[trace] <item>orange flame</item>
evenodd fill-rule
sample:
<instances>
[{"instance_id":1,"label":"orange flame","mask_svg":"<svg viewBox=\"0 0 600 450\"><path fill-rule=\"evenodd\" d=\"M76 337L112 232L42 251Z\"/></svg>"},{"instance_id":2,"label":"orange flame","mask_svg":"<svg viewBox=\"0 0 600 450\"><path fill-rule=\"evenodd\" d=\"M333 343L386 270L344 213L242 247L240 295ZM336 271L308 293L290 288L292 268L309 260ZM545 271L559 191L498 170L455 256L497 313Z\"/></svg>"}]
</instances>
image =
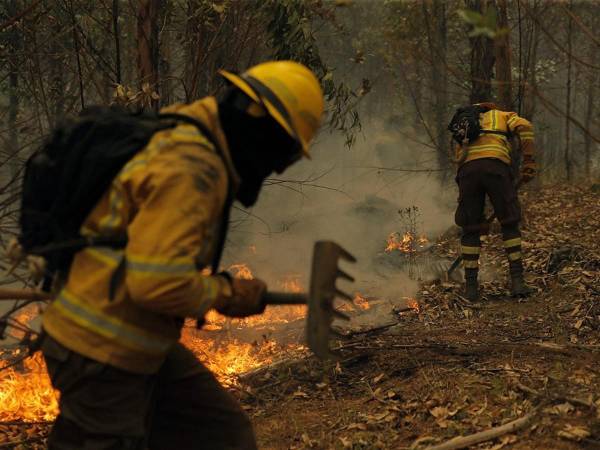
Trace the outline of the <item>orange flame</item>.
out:
<instances>
[{"instance_id":1,"label":"orange flame","mask_svg":"<svg viewBox=\"0 0 600 450\"><path fill-rule=\"evenodd\" d=\"M203 333L196 330L194 321L187 322L182 333L182 343L192 350L198 357L216 376L222 383L229 384L235 383L236 375L261 367L284 355L306 351L305 346L298 344L280 345L273 341L266 341L258 343L246 343L230 337L222 342L207 336L206 330L222 329L226 326L239 329L250 327L270 327L304 318L306 314L306 305L284 307L269 307L263 314L240 320L231 320L211 310L207 315ZM22 366L0 371L0 421L21 420L29 421L52 420L58 413L57 395L50 383L43 359L39 353L24 361ZM288 274L276 283L285 292L303 292L301 276L297 274ZM236 277L252 279L253 275L247 264L234 264L229 269ZM26 323L36 315L37 311L33 310L25 310L17 319L22 323Z\"/></svg>"},{"instance_id":2,"label":"orange flame","mask_svg":"<svg viewBox=\"0 0 600 450\"><path fill-rule=\"evenodd\" d=\"M39 352L32 357L24 360L22 365L9 368L0 371L0 421L11 421L15 420L34 421L53 420L58 413L58 394L52 387L46 371L45 364Z\"/></svg>"},{"instance_id":3,"label":"orange flame","mask_svg":"<svg viewBox=\"0 0 600 450\"><path fill-rule=\"evenodd\" d=\"M422 236L417 238L409 231L400 236L400 233L396 232L391 233L388 237L385 252L389 253L395 250L405 253L412 253L425 246L429 242L426 237Z\"/></svg>"},{"instance_id":4,"label":"orange flame","mask_svg":"<svg viewBox=\"0 0 600 450\"><path fill-rule=\"evenodd\" d=\"M369 310L370 306L368 299L357 292L353 300L354 304L360 309L365 310Z\"/></svg>"},{"instance_id":5,"label":"orange flame","mask_svg":"<svg viewBox=\"0 0 600 450\"><path fill-rule=\"evenodd\" d=\"M420 306L416 299L410 298L409 298L407 302L407 306L412 309L417 313L421 312L420 311Z\"/></svg>"}]
</instances>

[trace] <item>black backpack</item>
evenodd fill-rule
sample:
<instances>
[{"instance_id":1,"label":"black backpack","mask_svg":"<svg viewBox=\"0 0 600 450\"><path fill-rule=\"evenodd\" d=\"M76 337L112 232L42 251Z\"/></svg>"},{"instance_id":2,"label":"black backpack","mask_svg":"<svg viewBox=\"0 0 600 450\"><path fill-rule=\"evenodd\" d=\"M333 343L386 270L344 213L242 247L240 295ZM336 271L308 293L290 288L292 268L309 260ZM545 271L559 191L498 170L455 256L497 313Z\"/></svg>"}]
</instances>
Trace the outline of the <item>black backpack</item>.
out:
<instances>
[{"instance_id":1,"label":"black backpack","mask_svg":"<svg viewBox=\"0 0 600 450\"><path fill-rule=\"evenodd\" d=\"M216 141L202 123L186 115L130 113L126 109L110 107L91 107L82 112L78 117L67 121L56 127L43 146L27 160L22 185L19 242L26 253L44 257L47 263L43 288L48 289L56 273L68 271L75 253L88 246L106 246L123 249L127 242L127 236L111 236L83 237L80 233L81 226L125 164L148 143L155 132L176 126L180 122L190 123L209 139L221 157L221 151ZM226 223L222 228L220 246L212 268L218 264L226 232ZM228 194L228 202L224 211L227 216L231 201Z\"/></svg>"},{"instance_id":2,"label":"black backpack","mask_svg":"<svg viewBox=\"0 0 600 450\"><path fill-rule=\"evenodd\" d=\"M453 139L459 144L463 145L471 143L477 139L483 133L494 134L498 134L510 137L509 133L493 130L485 130L481 128L480 115L490 110L489 108L479 105L472 105L458 108L452 118L447 128L452 134Z\"/></svg>"}]
</instances>

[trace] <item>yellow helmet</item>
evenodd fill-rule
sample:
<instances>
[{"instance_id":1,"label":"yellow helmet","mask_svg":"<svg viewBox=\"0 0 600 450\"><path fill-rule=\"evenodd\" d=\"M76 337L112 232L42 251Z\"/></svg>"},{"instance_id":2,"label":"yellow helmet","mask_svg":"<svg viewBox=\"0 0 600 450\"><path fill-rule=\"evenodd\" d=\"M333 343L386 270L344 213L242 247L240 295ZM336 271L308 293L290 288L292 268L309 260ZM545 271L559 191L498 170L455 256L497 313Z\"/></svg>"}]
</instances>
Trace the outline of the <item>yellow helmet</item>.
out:
<instances>
[{"instance_id":1,"label":"yellow helmet","mask_svg":"<svg viewBox=\"0 0 600 450\"><path fill-rule=\"evenodd\" d=\"M311 70L301 64L291 61L273 61L259 64L249 69L240 76L223 70L218 72L258 104L264 105L267 111L300 145L305 156L310 157L308 149L311 141L319 128L324 108L323 94L319 82Z\"/></svg>"}]
</instances>

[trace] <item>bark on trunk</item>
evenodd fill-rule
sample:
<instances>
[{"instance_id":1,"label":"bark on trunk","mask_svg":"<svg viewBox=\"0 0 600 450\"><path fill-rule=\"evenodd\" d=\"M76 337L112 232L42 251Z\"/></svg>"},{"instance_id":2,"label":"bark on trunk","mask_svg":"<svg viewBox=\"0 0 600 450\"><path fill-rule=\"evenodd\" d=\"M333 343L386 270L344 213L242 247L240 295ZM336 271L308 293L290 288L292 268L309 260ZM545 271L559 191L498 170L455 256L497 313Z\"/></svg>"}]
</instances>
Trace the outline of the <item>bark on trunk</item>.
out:
<instances>
[{"instance_id":1,"label":"bark on trunk","mask_svg":"<svg viewBox=\"0 0 600 450\"><path fill-rule=\"evenodd\" d=\"M494 41L486 36L481 35L470 38L471 50L471 83L472 85L470 99L471 103L483 102L492 100L492 73L494 65ZM484 13L488 7L492 7L489 0L467 0L466 4L469 9L480 13Z\"/></svg>"},{"instance_id":2,"label":"bark on trunk","mask_svg":"<svg viewBox=\"0 0 600 450\"><path fill-rule=\"evenodd\" d=\"M431 48L431 55L433 63L432 80L435 93L435 129L437 130L436 141L438 164L444 177L445 169L449 169L448 144L446 125L448 121L447 113L448 103L448 77L446 68L447 54L447 34L446 5L443 0L433 0L432 5L434 21L434 30Z\"/></svg>"},{"instance_id":3,"label":"bark on trunk","mask_svg":"<svg viewBox=\"0 0 600 450\"><path fill-rule=\"evenodd\" d=\"M499 106L505 110L509 111L513 111L512 82L512 74L510 38L507 8L507 0L497 0L496 5L498 13L497 28L503 31L495 38L496 75L496 79L498 87L498 100Z\"/></svg>"},{"instance_id":4,"label":"bark on trunk","mask_svg":"<svg viewBox=\"0 0 600 450\"><path fill-rule=\"evenodd\" d=\"M138 71L140 86L142 90L147 83L151 92L157 92L159 76L158 73L159 48L158 37L158 15L160 4L160 0L139 0L137 16L137 25ZM158 109L158 99L148 98L148 103L154 110Z\"/></svg>"},{"instance_id":5,"label":"bark on trunk","mask_svg":"<svg viewBox=\"0 0 600 450\"><path fill-rule=\"evenodd\" d=\"M567 36L567 73L566 96L565 128L565 140L564 159L567 181L572 181L573 169L571 155L571 143L570 122L569 117L571 113L571 88L572 66L572 59L571 55L572 49L572 20L570 15L568 19ZM572 10L572 0L568 3L568 8Z\"/></svg>"},{"instance_id":6,"label":"bark on trunk","mask_svg":"<svg viewBox=\"0 0 600 450\"><path fill-rule=\"evenodd\" d=\"M8 126L9 132L8 141L10 162L9 165L9 173L10 179L14 179L18 170L18 162L16 156L19 150L19 145L18 126L17 121L19 109L19 77L18 73L19 69L19 54L21 46L21 39L18 27L14 25L9 32L8 61L9 59L8 95L9 99L8 114ZM18 4L17 0L10 0L7 6L8 17L14 17L18 12ZM17 183L12 183L9 194L13 194L17 188Z\"/></svg>"}]
</instances>

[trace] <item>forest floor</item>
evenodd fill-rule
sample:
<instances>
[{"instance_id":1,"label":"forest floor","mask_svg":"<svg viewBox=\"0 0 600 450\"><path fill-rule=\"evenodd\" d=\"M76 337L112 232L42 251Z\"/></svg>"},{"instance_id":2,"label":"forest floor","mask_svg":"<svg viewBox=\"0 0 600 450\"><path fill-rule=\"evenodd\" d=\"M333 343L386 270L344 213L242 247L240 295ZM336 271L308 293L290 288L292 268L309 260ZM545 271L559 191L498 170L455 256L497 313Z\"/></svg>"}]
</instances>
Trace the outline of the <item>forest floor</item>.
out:
<instances>
[{"instance_id":1,"label":"forest floor","mask_svg":"<svg viewBox=\"0 0 600 450\"><path fill-rule=\"evenodd\" d=\"M240 396L245 408L252 417L261 449L381 449L425 448L456 437L480 432L526 416L527 426L470 448L493 449L557 449L600 448L600 264L600 195L596 189L553 186L524 192L521 197L524 212L523 243L528 280L538 292L524 301L510 298L507 291L506 264L500 236L492 234L485 242L482 261L484 298L473 304L460 297L461 283L436 281L422 284L419 294L420 313L399 313L397 326L356 335L338 342L342 359L325 367L314 358L300 359L266 369L244 380ZM441 256L455 256L456 237L437 242L434 251Z\"/></svg>"},{"instance_id":2,"label":"forest floor","mask_svg":"<svg viewBox=\"0 0 600 450\"><path fill-rule=\"evenodd\" d=\"M498 230L485 240L482 259L483 297L478 303L470 303L461 297L461 283L449 281L422 282L418 296L420 311L398 313L394 324L370 331L354 333L336 343L341 359L326 365L309 356L290 358L242 376L233 391L253 420L260 449L420 449L434 446L458 436L467 436L525 417L526 426L470 448L489 449L563 449L600 448L600 240L600 191L587 187L551 186L523 192L521 198L524 212L523 243L528 281L537 288L537 293L524 301L510 298L507 290L506 263ZM0 448L43 448L50 423L26 424L17 422L0 426L6 441L23 445L0 444ZM456 257L457 236L448 236L435 243L431 251L447 260Z\"/></svg>"}]
</instances>

